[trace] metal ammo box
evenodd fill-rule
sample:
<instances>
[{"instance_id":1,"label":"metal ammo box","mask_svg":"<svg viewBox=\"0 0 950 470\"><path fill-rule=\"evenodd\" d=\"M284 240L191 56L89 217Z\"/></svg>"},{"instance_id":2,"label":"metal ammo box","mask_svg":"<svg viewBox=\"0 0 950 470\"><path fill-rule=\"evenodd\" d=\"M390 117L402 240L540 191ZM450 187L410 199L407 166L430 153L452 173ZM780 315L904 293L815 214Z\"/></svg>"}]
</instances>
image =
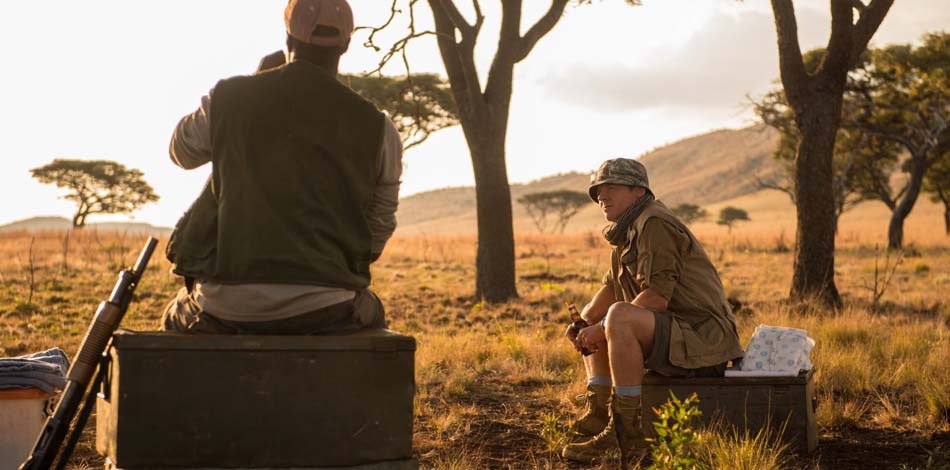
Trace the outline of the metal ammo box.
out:
<instances>
[{"instance_id":1,"label":"metal ammo box","mask_svg":"<svg viewBox=\"0 0 950 470\"><path fill-rule=\"evenodd\" d=\"M817 446L817 429L815 415L817 404L813 379L813 369L793 377L733 377L711 378L669 378L650 371L644 376L642 394L643 432L648 438L657 436L652 424L657 418L653 410L669 400L671 390L679 399L685 399L695 392L699 399L698 407L702 413L702 422L707 423L720 423L734 427L741 431L747 428L753 435L766 426L770 426L775 432L784 428L783 441L789 444L790 448L802 452L812 452Z\"/></svg>"},{"instance_id":2,"label":"metal ammo box","mask_svg":"<svg viewBox=\"0 0 950 470\"><path fill-rule=\"evenodd\" d=\"M97 450L106 457L106 468L118 470L201 469L303 469L348 468L363 470L414 470L418 466L412 455L412 436L415 339L387 330L374 330L343 336L186 335L171 333L118 331L114 337L108 370L97 404Z\"/></svg>"}]
</instances>

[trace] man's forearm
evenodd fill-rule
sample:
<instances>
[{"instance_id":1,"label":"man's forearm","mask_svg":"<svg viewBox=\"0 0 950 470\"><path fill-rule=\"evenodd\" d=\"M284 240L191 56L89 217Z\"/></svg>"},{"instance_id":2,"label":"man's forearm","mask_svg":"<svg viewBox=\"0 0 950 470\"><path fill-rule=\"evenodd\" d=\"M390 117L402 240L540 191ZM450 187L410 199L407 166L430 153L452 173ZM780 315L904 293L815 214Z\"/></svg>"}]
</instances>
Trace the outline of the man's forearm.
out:
<instances>
[{"instance_id":1,"label":"man's forearm","mask_svg":"<svg viewBox=\"0 0 950 470\"><path fill-rule=\"evenodd\" d=\"M180 167L186 169L193 169L211 161L212 155L211 149L210 122L209 116L211 94L202 97L201 106L194 112L182 118L174 130L169 147L169 153L173 162Z\"/></svg>"},{"instance_id":2,"label":"man's forearm","mask_svg":"<svg viewBox=\"0 0 950 470\"><path fill-rule=\"evenodd\" d=\"M584 320L589 324L593 324L602 321L606 315L610 307L616 300L612 287L605 285L599 290L588 304L584 308L581 315Z\"/></svg>"},{"instance_id":3,"label":"man's forearm","mask_svg":"<svg viewBox=\"0 0 950 470\"><path fill-rule=\"evenodd\" d=\"M649 288L648 288L639 293L636 298L631 303L642 308L655 312L665 312L668 308L668 300L660 294Z\"/></svg>"}]
</instances>

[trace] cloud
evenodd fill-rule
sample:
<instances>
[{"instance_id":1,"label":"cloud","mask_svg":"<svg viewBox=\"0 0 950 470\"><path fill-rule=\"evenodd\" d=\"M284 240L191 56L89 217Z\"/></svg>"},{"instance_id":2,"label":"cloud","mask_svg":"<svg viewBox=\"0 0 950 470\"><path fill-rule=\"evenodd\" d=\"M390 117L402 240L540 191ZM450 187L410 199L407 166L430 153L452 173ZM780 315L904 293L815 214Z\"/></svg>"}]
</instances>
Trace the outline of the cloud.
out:
<instances>
[{"instance_id":1,"label":"cloud","mask_svg":"<svg viewBox=\"0 0 950 470\"><path fill-rule=\"evenodd\" d=\"M699 113L737 111L746 101L746 95L765 92L778 76L776 40L773 19L770 12L746 11L733 15L726 11L718 11L680 47L654 50L649 56L657 58L649 63L578 64L562 67L539 81L549 97L573 104L610 112L625 112L637 109L664 108L675 111ZM798 16L803 48L819 43L812 38L823 37L827 22L816 10L800 9Z\"/></svg>"}]
</instances>

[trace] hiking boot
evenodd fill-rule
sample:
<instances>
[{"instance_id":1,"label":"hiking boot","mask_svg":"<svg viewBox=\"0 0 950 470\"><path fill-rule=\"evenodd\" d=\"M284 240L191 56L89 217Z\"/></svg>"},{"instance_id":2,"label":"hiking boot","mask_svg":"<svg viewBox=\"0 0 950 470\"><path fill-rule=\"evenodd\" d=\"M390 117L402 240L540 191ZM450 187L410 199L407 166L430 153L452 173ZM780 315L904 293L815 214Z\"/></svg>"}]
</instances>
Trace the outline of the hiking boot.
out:
<instances>
[{"instance_id":1,"label":"hiking boot","mask_svg":"<svg viewBox=\"0 0 950 470\"><path fill-rule=\"evenodd\" d=\"M608 452L619 448L624 466L643 458L646 454L648 449L640 428L640 397L623 397L615 395L611 398L609 422L602 432L586 442L566 445L561 454L564 458L578 462L591 463L604 457Z\"/></svg>"},{"instance_id":2,"label":"hiking boot","mask_svg":"<svg viewBox=\"0 0 950 470\"><path fill-rule=\"evenodd\" d=\"M581 442L586 441L603 431L609 421L609 413L608 409L612 387L611 385L588 385L586 396L586 410L584 414L573 423L570 429L572 436L572 442Z\"/></svg>"},{"instance_id":3,"label":"hiking boot","mask_svg":"<svg viewBox=\"0 0 950 470\"><path fill-rule=\"evenodd\" d=\"M643 459L649 453L649 448L643 436L640 418L640 396L632 397L614 396L611 405L612 422L615 422L614 426L616 437L620 448L623 464L627 465Z\"/></svg>"}]
</instances>

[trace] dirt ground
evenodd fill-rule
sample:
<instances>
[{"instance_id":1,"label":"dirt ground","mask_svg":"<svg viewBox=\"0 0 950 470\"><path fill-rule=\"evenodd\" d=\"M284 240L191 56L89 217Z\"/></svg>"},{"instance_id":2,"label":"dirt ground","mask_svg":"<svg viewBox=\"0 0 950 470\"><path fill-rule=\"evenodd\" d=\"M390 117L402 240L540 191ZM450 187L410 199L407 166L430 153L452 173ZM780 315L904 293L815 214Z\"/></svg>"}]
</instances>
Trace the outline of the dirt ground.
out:
<instances>
[{"instance_id":1,"label":"dirt ground","mask_svg":"<svg viewBox=\"0 0 950 470\"><path fill-rule=\"evenodd\" d=\"M526 469L541 468L564 469L584 469L590 466L566 461L547 451L541 435L541 425L546 414L558 412L558 404L551 401L529 402L524 408L511 406L549 384L503 384L484 376L484 386L466 400L482 411L469 423L470 431L463 442L457 443L479 457L483 469ZM867 423L868 427L860 426L832 431L819 432L819 446L812 454L795 456L792 468L803 469L859 470L888 469L910 469L933 470L950 468L950 431L924 435L912 431L896 432L886 429L875 429L873 423ZM83 438L73 457L69 468L79 470L103 468L104 460L94 452L94 424L90 424L83 434ZM415 456L423 469L439 469L438 451L417 448ZM417 434L426 432L432 426L423 418L415 424ZM603 468L620 468L619 460L614 459L603 464Z\"/></svg>"}]
</instances>

